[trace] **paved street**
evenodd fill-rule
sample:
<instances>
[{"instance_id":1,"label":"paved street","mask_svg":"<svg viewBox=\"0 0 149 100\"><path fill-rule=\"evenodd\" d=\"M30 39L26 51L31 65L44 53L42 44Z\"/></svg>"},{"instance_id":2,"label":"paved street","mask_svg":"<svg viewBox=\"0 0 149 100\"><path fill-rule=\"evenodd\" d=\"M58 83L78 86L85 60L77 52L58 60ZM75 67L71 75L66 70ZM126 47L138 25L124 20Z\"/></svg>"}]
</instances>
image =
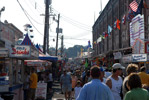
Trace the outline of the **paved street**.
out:
<instances>
[{"instance_id":1,"label":"paved street","mask_svg":"<svg viewBox=\"0 0 149 100\"><path fill-rule=\"evenodd\" d=\"M47 100L65 100L64 94L61 93L60 83L56 81L53 83L53 87L51 88L53 88L53 92L52 93L47 95ZM71 99L74 100L76 99Z\"/></svg>"},{"instance_id":2,"label":"paved street","mask_svg":"<svg viewBox=\"0 0 149 100\"><path fill-rule=\"evenodd\" d=\"M53 88L52 86L53 90L53 94L52 92L49 96L49 93L47 96L47 100L65 100L64 97L64 96L65 95L61 94L60 83L56 81L53 83Z\"/></svg>"}]
</instances>

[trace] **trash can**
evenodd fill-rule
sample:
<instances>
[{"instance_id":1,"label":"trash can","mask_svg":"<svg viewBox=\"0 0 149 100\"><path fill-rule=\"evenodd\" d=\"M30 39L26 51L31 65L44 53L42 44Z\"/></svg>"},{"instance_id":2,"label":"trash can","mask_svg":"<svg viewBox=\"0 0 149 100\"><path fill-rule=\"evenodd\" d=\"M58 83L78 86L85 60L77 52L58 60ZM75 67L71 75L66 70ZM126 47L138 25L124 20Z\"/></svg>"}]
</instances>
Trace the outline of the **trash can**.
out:
<instances>
[{"instance_id":1,"label":"trash can","mask_svg":"<svg viewBox=\"0 0 149 100\"><path fill-rule=\"evenodd\" d=\"M5 100L13 100L14 94L16 93L10 92L1 92L0 95L1 93L1 98L3 98Z\"/></svg>"}]
</instances>

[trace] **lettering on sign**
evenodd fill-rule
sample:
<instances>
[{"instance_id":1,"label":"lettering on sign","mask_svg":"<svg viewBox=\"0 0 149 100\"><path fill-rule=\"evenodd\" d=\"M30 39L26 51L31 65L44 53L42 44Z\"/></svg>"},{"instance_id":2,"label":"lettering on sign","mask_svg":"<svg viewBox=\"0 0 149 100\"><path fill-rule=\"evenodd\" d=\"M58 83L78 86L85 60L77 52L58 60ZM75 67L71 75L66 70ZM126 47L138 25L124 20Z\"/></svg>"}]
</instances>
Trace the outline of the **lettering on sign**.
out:
<instances>
[{"instance_id":1,"label":"lettering on sign","mask_svg":"<svg viewBox=\"0 0 149 100\"><path fill-rule=\"evenodd\" d=\"M147 55L145 54L133 54L132 57L133 62L143 62L147 61Z\"/></svg>"},{"instance_id":2,"label":"lettering on sign","mask_svg":"<svg viewBox=\"0 0 149 100\"><path fill-rule=\"evenodd\" d=\"M30 57L30 53L31 49L30 51L30 46L19 45L15 45L15 47L11 48L10 52L10 56L13 57Z\"/></svg>"},{"instance_id":3,"label":"lettering on sign","mask_svg":"<svg viewBox=\"0 0 149 100\"><path fill-rule=\"evenodd\" d=\"M12 48L13 52L10 54L21 54L28 55L29 54L29 50L28 52L27 49L23 47L25 49L20 49Z\"/></svg>"}]
</instances>

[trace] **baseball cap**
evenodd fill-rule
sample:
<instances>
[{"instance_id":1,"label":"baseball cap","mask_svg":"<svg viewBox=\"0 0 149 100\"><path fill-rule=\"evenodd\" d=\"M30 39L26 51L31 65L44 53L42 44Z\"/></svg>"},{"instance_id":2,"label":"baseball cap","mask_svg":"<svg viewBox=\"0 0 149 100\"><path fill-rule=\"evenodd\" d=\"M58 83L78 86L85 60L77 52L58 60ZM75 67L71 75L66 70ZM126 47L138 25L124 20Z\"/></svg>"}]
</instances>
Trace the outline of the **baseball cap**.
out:
<instances>
[{"instance_id":1,"label":"baseball cap","mask_svg":"<svg viewBox=\"0 0 149 100\"><path fill-rule=\"evenodd\" d=\"M100 67L100 71L103 72L106 70L102 67Z\"/></svg>"},{"instance_id":2,"label":"baseball cap","mask_svg":"<svg viewBox=\"0 0 149 100\"><path fill-rule=\"evenodd\" d=\"M119 69L117 68L124 69L126 68L119 63L114 63L116 64L113 64L112 68L115 69Z\"/></svg>"}]
</instances>

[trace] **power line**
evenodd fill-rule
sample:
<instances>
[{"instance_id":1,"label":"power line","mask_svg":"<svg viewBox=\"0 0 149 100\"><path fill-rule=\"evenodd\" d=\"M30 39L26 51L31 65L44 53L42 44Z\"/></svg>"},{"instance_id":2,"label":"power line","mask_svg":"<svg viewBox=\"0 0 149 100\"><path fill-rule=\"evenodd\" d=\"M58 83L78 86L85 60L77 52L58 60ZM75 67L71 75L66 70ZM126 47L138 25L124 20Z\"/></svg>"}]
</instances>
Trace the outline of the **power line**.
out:
<instances>
[{"instance_id":1,"label":"power line","mask_svg":"<svg viewBox=\"0 0 149 100\"><path fill-rule=\"evenodd\" d=\"M87 28L77 25L77 24L70 21L66 18L62 17L64 20L65 21L69 23L69 24L73 24L72 25L77 27L83 30L89 31L92 32L92 31L87 29Z\"/></svg>"},{"instance_id":2,"label":"power line","mask_svg":"<svg viewBox=\"0 0 149 100\"><path fill-rule=\"evenodd\" d=\"M45 25L42 23L40 23L35 20L33 20L35 19L31 17L27 12L26 10L26 14L35 22L40 25Z\"/></svg>"},{"instance_id":3,"label":"power line","mask_svg":"<svg viewBox=\"0 0 149 100\"><path fill-rule=\"evenodd\" d=\"M41 8L39 5L40 8L38 9L37 8L34 8L37 9L37 10L39 13L43 13L44 11L43 8ZM31 5L34 7L35 7L35 3L38 3L34 0L33 2L32 0L29 0L31 2ZM37 5L36 5L37 6ZM40 8L41 8L41 9Z\"/></svg>"},{"instance_id":4,"label":"power line","mask_svg":"<svg viewBox=\"0 0 149 100\"><path fill-rule=\"evenodd\" d=\"M43 37L43 35L35 26L27 15L24 8L22 6L19 1L20 0L17 0L17 1L25 15L29 21L36 30L36 31L40 33L40 35L42 35Z\"/></svg>"},{"instance_id":5,"label":"power line","mask_svg":"<svg viewBox=\"0 0 149 100\"><path fill-rule=\"evenodd\" d=\"M73 24L72 25L84 30L92 32L92 31L88 29L91 29L91 27L81 23L77 21L70 19L72 18L67 17L62 14L61 17L62 19L63 17L64 21L68 22L69 24ZM56 13L57 11L57 15L59 12L58 11L53 8L52 8Z\"/></svg>"},{"instance_id":6,"label":"power line","mask_svg":"<svg viewBox=\"0 0 149 100\"><path fill-rule=\"evenodd\" d=\"M85 24L81 23L78 21L74 20L69 17L68 17L63 14L61 14L62 16L70 20L83 26L89 28L90 28L92 27ZM59 13L61 13L56 10L57 9L52 8L55 12Z\"/></svg>"}]
</instances>

